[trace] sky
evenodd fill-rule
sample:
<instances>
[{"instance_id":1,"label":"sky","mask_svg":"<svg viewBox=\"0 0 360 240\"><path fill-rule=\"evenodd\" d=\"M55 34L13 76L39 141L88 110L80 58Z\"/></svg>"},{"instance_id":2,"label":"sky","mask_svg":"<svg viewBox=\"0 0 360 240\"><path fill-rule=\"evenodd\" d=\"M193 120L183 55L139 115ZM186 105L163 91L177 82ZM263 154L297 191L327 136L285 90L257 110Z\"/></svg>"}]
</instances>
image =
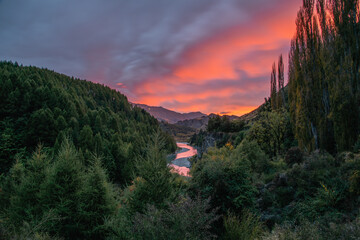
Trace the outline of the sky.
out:
<instances>
[{"instance_id":1,"label":"sky","mask_svg":"<svg viewBox=\"0 0 360 240\"><path fill-rule=\"evenodd\" d=\"M271 67L273 62L278 60L279 55L283 53L286 67L290 45L290 41L295 32L295 20L302 1L297 0L136 0L0 0L0 60L16 61L20 64L47 68L65 74L105 85L115 89L126 95L131 102L163 107L180 112L200 111L204 113L214 113L242 115L258 107L269 96Z\"/></svg>"}]
</instances>

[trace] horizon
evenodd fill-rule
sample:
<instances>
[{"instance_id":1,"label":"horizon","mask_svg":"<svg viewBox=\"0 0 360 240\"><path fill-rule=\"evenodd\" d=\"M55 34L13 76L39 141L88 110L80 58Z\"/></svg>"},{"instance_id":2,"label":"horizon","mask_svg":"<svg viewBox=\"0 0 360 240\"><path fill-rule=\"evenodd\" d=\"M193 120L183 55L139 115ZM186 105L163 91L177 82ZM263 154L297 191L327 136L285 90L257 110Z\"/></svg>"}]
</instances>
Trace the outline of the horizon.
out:
<instances>
[{"instance_id":1,"label":"horizon","mask_svg":"<svg viewBox=\"0 0 360 240\"><path fill-rule=\"evenodd\" d=\"M131 104L140 105L145 105L149 107L158 107L163 108L167 110L168 110L182 114L195 113L199 113L204 114L209 116L209 115L213 114L223 116L225 115L230 116L235 116L240 117L246 114L247 114L247 113L240 115L241 116L229 114L225 112L219 113L212 112L210 113L204 113L200 111L196 111L184 112L176 111L172 109L167 108L162 106L151 106L146 104L140 103L136 103L130 102Z\"/></svg>"},{"instance_id":2,"label":"horizon","mask_svg":"<svg viewBox=\"0 0 360 240\"><path fill-rule=\"evenodd\" d=\"M175 1L170 4L165 1L144 1L130 2L124 1L103 3L98 0L87 1L85 5L80 2L17 1L3 0L0 4L0 35L2 42L0 49L1 60L13 61L26 66L30 65L53 70L71 76L106 85L126 95L130 102L135 102L152 106L158 106L181 113L194 112L211 113L241 116L259 107L269 95L269 84L272 63L277 61L280 54L284 56L286 73L291 39L295 32L295 22L296 14L301 5L301 0L292 1L280 0L273 1L259 0L251 2L245 1L225 0L221 2L201 0L195 3L191 1Z\"/></svg>"}]
</instances>

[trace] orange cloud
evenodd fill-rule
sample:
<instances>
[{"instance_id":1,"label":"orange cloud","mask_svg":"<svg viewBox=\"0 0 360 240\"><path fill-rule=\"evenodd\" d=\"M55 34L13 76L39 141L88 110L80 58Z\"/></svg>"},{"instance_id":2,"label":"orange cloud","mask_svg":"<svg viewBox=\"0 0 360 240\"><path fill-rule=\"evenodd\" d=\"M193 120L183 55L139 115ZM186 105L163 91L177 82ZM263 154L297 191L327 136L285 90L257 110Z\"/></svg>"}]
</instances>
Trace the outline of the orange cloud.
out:
<instances>
[{"instance_id":1,"label":"orange cloud","mask_svg":"<svg viewBox=\"0 0 360 240\"><path fill-rule=\"evenodd\" d=\"M137 101L149 105L160 105L180 112L199 111L206 113L228 112L234 115L242 115L255 109L263 102L268 93L269 78L272 62L277 61L279 54L283 54L286 61L290 42L296 28L295 23L296 13L301 1L279 1L283 4L276 9L260 11L257 16L249 22L244 23L223 30L193 45L182 54L177 65L173 66L171 72L155 79L149 78L134 88L134 92L138 96ZM215 79L219 82L224 81L224 85L218 84L212 86ZM240 98L234 100L238 94L242 94ZM237 104L227 104L235 100ZM251 92L254 96L246 94ZM251 101L246 99L251 97Z\"/></svg>"},{"instance_id":2,"label":"orange cloud","mask_svg":"<svg viewBox=\"0 0 360 240\"><path fill-rule=\"evenodd\" d=\"M126 88L126 86L122 83L117 83L116 86L117 84L118 88Z\"/></svg>"},{"instance_id":3,"label":"orange cloud","mask_svg":"<svg viewBox=\"0 0 360 240\"><path fill-rule=\"evenodd\" d=\"M234 115L241 116L254 110L259 107L257 106L225 106L225 109L227 109L228 111L225 110L226 114L227 115ZM225 115L223 114L219 113L221 114L219 115Z\"/></svg>"}]
</instances>

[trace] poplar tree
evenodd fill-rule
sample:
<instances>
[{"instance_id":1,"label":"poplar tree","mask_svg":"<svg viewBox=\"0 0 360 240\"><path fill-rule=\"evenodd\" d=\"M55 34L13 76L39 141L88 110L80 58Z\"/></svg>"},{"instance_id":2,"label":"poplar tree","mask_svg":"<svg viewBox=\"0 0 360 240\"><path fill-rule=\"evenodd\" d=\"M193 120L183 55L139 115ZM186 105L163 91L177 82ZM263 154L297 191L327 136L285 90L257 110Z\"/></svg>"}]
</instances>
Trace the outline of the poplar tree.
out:
<instances>
[{"instance_id":1,"label":"poplar tree","mask_svg":"<svg viewBox=\"0 0 360 240\"><path fill-rule=\"evenodd\" d=\"M341 151L351 149L357 140L359 132L359 69L360 65L359 48L360 29L359 24L359 0L304 0L296 21L297 29L296 35L292 41L289 59L289 102L291 117L294 124L294 131L300 146L310 151L316 149L325 149L330 152Z\"/></svg>"},{"instance_id":2,"label":"poplar tree","mask_svg":"<svg viewBox=\"0 0 360 240\"><path fill-rule=\"evenodd\" d=\"M276 67L275 62L272 67L271 80L270 99L271 97L271 107L274 111L277 107L277 88L276 71Z\"/></svg>"},{"instance_id":3,"label":"poplar tree","mask_svg":"<svg viewBox=\"0 0 360 240\"><path fill-rule=\"evenodd\" d=\"M284 56L280 55L278 65L278 90L277 103L277 107L278 109L284 107L285 105L285 101L284 84L284 68L283 57Z\"/></svg>"}]
</instances>

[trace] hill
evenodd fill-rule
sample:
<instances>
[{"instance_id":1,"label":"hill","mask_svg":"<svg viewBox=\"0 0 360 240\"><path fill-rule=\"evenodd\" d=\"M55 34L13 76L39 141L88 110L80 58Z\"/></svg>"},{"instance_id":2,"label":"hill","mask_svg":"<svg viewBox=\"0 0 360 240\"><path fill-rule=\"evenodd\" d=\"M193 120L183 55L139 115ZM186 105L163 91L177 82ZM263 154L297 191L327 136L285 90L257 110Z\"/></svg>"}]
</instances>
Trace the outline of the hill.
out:
<instances>
[{"instance_id":1,"label":"hill","mask_svg":"<svg viewBox=\"0 0 360 240\"><path fill-rule=\"evenodd\" d=\"M198 118L205 116L207 115L200 112L181 113L170 110L162 107L158 107L150 106L143 104L133 104L136 106L145 110L151 114L153 116L160 121L165 121L172 124L181 121Z\"/></svg>"},{"instance_id":2,"label":"hill","mask_svg":"<svg viewBox=\"0 0 360 240\"><path fill-rule=\"evenodd\" d=\"M178 142L189 142L190 138L197 132L197 129L191 127L181 126L177 124L171 124L164 121L163 121L161 122L160 123L160 127L167 133L172 136L173 136L177 143Z\"/></svg>"},{"instance_id":3,"label":"hill","mask_svg":"<svg viewBox=\"0 0 360 240\"><path fill-rule=\"evenodd\" d=\"M116 91L105 86L63 75L50 70L33 67L25 67L8 62L0 62L0 119L0 173L6 173L19 156L29 156L40 143L52 153L56 153L64 138L71 138L76 148L80 150L85 158L94 153L103 158L103 163L111 179L123 183L129 180L136 159L143 155L152 133L159 131L159 124L156 119L142 109L131 105L125 96ZM166 140L166 148L170 151L174 151L176 146L174 141L168 134L162 133Z\"/></svg>"},{"instance_id":4,"label":"hill","mask_svg":"<svg viewBox=\"0 0 360 240\"><path fill-rule=\"evenodd\" d=\"M209 119L216 117L218 115L211 113L213 114L211 114L197 118L189 119L181 121L178 121L176 124L180 126L188 127L193 128L199 130L205 130L207 125L209 121ZM223 115L225 116L230 120L232 121L235 120L242 118L234 115Z\"/></svg>"}]
</instances>

